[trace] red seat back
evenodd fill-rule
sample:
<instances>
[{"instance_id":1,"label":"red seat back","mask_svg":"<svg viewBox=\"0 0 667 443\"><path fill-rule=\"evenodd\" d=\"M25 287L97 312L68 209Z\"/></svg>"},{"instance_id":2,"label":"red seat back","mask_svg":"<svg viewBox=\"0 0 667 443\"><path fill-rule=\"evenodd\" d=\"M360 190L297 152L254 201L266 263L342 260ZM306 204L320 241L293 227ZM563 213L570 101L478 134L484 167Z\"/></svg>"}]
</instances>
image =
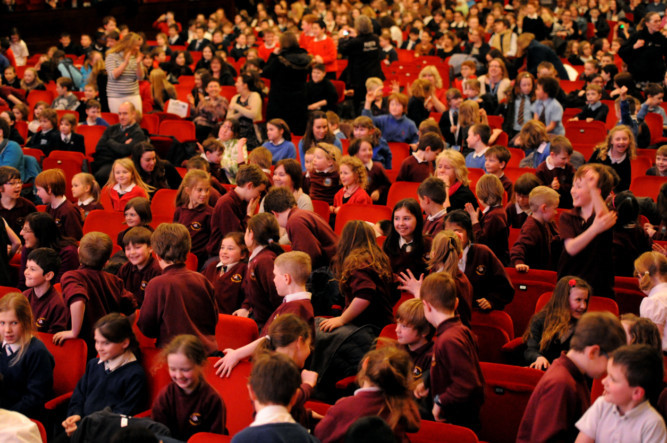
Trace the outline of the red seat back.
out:
<instances>
[{"instance_id":1,"label":"red seat back","mask_svg":"<svg viewBox=\"0 0 667 443\"><path fill-rule=\"evenodd\" d=\"M105 120L109 125L114 125L119 123L119 119L118 114L110 112L101 112L101 118Z\"/></svg>"},{"instance_id":2,"label":"red seat back","mask_svg":"<svg viewBox=\"0 0 667 443\"><path fill-rule=\"evenodd\" d=\"M329 224L330 214L330 210L329 205L326 201L316 200L312 200L313 207L313 211L318 215L325 221Z\"/></svg>"},{"instance_id":3,"label":"red seat back","mask_svg":"<svg viewBox=\"0 0 667 443\"><path fill-rule=\"evenodd\" d=\"M637 197L649 197L656 201L662 185L667 182L667 177L651 176L634 177L631 182L630 189Z\"/></svg>"},{"instance_id":4,"label":"red seat back","mask_svg":"<svg viewBox=\"0 0 667 443\"><path fill-rule=\"evenodd\" d=\"M392 210L386 206L378 205L369 205L347 204L341 207L336 217L335 226L334 230L337 235L341 234L346 223L352 220L362 220L375 223L381 220L390 220L392 215Z\"/></svg>"},{"instance_id":5,"label":"red seat back","mask_svg":"<svg viewBox=\"0 0 667 443\"><path fill-rule=\"evenodd\" d=\"M77 133L78 133L84 136L85 153L87 157L93 158L91 156L95 153L97 144L102 136L107 127L100 125L89 126L87 125L81 125L77 127Z\"/></svg>"},{"instance_id":6,"label":"red seat back","mask_svg":"<svg viewBox=\"0 0 667 443\"><path fill-rule=\"evenodd\" d=\"M42 165L44 170L49 169L61 169L65 176L67 185L65 188L66 196L69 201L74 201L74 198L72 194L71 185L72 178L83 170L84 156L82 153L77 152L61 151L55 150L50 153L49 156L44 159Z\"/></svg>"},{"instance_id":7,"label":"red seat back","mask_svg":"<svg viewBox=\"0 0 667 443\"><path fill-rule=\"evenodd\" d=\"M513 337L514 328L511 319L507 313L502 311L492 311L488 313L483 313L473 310L471 322L471 329L477 337L479 349L479 357L480 361L494 362L498 363L503 362L502 347L510 341Z\"/></svg>"},{"instance_id":8,"label":"red seat back","mask_svg":"<svg viewBox=\"0 0 667 443\"><path fill-rule=\"evenodd\" d=\"M603 297L591 296L589 299L588 308L588 312L611 312L614 316L619 316L619 308L616 302L609 298ZM536 305L535 313L539 312L545 306L552 296L552 291L541 295Z\"/></svg>"},{"instance_id":9,"label":"red seat back","mask_svg":"<svg viewBox=\"0 0 667 443\"><path fill-rule=\"evenodd\" d=\"M409 440L413 443L478 443L479 441L475 433L471 430L467 428L446 423L442 423L433 421L422 420L419 431L414 434L408 434Z\"/></svg>"},{"instance_id":10,"label":"red seat back","mask_svg":"<svg viewBox=\"0 0 667 443\"><path fill-rule=\"evenodd\" d=\"M564 123L567 138L571 140L576 140L577 143L582 144L591 144L595 145L604 141L607 135L607 131L604 123L597 121L588 122L584 121L568 121Z\"/></svg>"},{"instance_id":11,"label":"red seat back","mask_svg":"<svg viewBox=\"0 0 667 443\"><path fill-rule=\"evenodd\" d=\"M53 372L54 382L53 390L56 396L74 391L75 387L79 380L84 374L87 361L87 347L86 342L82 339L78 338L66 340L61 347L53 343L53 334L38 332L38 337L53 356L55 361L54 374Z\"/></svg>"},{"instance_id":12,"label":"red seat back","mask_svg":"<svg viewBox=\"0 0 667 443\"><path fill-rule=\"evenodd\" d=\"M233 370L229 377L221 378L216 375L214 365L218 358L213 357L209 357L208 362L204 369L204 376L207 381L218 393L222 398L226 406L227 418L226 426L229 432L232 436L248 426L253 420L254 407L249 397L247 386L248 380L251 370L251 363L246 361L240 362Z\"/></svg>"},{"instance_id":13,"label":"red seat back","mask_svg":"<svg viewBox=\"0 0 667 443\"><path fill-rule=\"evenodd\" d=\"M406 158L410 155L410 147L407 143L397 142L388 142L388 145L391 151L392 155L392 169L400 169L402 162Z\"/></svg>"},{"instance_id":14,"label":"red seat back","mask_svg":"<svg viewBox=\"0 0 667 443\"><path fill-rule=\"evenodd\" d=\"M1 299L6 295L12 293L22 293L22 291L17 288L13 287L4 286L0 286L0 299Z\"/></svg>"},{"instance_id":15,"label":"red seat back","mask_svg":"<svg viewBox=\"0 0 667 443\"><path fill-rule=\"evenodd\" d=\"M141 363L146 375L148 385L149 401L147 408L151 408L158 395L171 381L166 362L161 360L161 350L154 347L141 347L142 358Z\"/></svg>"},{"instance_id":16,"label":"red seat back","mask_svg":"<svg viewBox=\"0 0 667 443\"><path fill-rule=\"evenodd\" d=\"M147 130L149 134L154 135L158 133L159 128L160 120L159 116L152 114L143 114L140 125L142 128ZM180 82L180 77L179 80Z\"/></svg>"},{"instance_id":17,"label":"red seat back","mask_svg":"<svg viewBox=\"0 0 667 443\"><path fill-rule=\"evenodd\" d=\"M218 349L223 350L229 348L236 349L246 345L257 339L259 335L257 324L252 319L224 314L219 314L219 319L216 328L215 337L218 345Z\"/></svg>"},{"instance_id":18,"label":"red seat back","mask_svg":"<svg viewBox=\"0 0 667 443\"><path fill-rule=\"evenodd\" d=\"M164 136L172 136L181 142L196 140L195 130L195 126L193 122L185 120L165 120L160 123L158 134Z\"/></svg>"},{"instance_id":19,"label":"red seat back","mask_svg":"<svg viewBox=\"0 0 667 443\"><path fill-rule=\"evenodd\" d=\"M398 201L402 200L406 198L412 198L416 200L418 197L417 190L420 184L416 182L407 182L400 181L392 183L390 187L387 197L387 205L390 209L394 207Z\"/></svg>"},{"instance_id":20,"label":"red seat back","mask_svg":"<svg viewBox=\"0 0 667 443\"><path fill-rule=\"evenodd\" d=\"M125 220L124 214L120 212L104 210L94 210L89 213L84 222L83 227L83 231L84 235L90 232L96 231L105 233L110 236L115 244L118 234L128 227L124 224Z\"/></svg>"},{"instance_id":21,"label":"red seat back","mask_svg":"<svg viewBox=\"0 0 667 443\"><path fill-rule=\"evenodd\" d=\"M158 189L155 193L151 202L151 211L154 217L159 217L166 218L173 220L176 205L175 201L178 190L164 189Z\"/></svg>"}]
</instances>

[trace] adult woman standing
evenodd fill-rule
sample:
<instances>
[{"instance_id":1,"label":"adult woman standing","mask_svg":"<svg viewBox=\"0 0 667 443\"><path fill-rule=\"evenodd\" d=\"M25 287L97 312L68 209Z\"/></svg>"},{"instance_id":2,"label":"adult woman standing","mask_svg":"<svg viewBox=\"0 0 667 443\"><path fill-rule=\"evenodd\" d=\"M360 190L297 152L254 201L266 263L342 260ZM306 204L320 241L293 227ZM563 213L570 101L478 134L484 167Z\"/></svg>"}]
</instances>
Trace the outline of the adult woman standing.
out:
<instances>
[{"instance_id":1,"label":"adult woman standing","mask_svg":"<svg viewBox=\"0 0 667 443\"><path fill-rule=\"evenodd\" d=\"M238 134L240 138L246 138L246 146L251 150L258 146L260 143L257 130L255 123L261 120L262 116L262 99L258 91L256 75L250 72L247 72L240 75L237 79L235 86L238 93L232 97L227 114L227 118L233 118L238 120L240 128Z\"/></svg>"},{"instance_id":2,"label":"adult woman standing","mask_svg":"<svg viewBox=\"0 0 667 443\"><path fill-rule=\"evenodd\" d=\"M304 133L307 119L307 105L306 86L311 58L305 50L300 48L295 33L287 31L280 36L280 48L276 48L269 58L263 72L263 76L271 80L271 87L269 92L267 110L267 121L277 117L285 120L294 133L300 135Z\"/></svg>"},{"instance_id":3,"label":"adult woman standing","mask_svg":"<svg viewBox=\"0 0 667 443\"><path fill-rule=\"evenodd\" d=\"M142 102L139 90L139 80L143 80L143 71L140 63L143 58L143 54L139 51L143 40L137 33L129 33L115 46L108 51L105 61L106 70L108 74L107 91L107 95L110 112L117 113L120 105L127 101L132 102L136 109L142 109Z\"/></svg>"},{"instance_id":4,"label":"adult woman standing","mask_svg":"<svg viewBox=\"0 0 667 443\"><path fill-rule=\"evenodd\" d=\"M378 77L384 81L385 77L381 68L381 50L378 36L373 33L373 27L371 19L363 15L356 18L354 29L343 28L339 34L338 52L349 59L347 69L348 75L347 86L354 90L354 109L359 109L365 100L366 94L365 81L371 77Z\"/></svg>"},{"instance_id":5,"label":"adult woman standing","mask_svg":"<svg viewBox=\"0 0 667 443\"><path fill-rule=\"evenodd\" d=\"M661 34L661 16L656 12L648 12L642 20L641 29L633 36L629 38L625 44L619 49L618 54L628 66L628 69L637 83L646 82L662 82L666 71L665 58L667 54L667 37Z\"/></svg>"}]
</instances>

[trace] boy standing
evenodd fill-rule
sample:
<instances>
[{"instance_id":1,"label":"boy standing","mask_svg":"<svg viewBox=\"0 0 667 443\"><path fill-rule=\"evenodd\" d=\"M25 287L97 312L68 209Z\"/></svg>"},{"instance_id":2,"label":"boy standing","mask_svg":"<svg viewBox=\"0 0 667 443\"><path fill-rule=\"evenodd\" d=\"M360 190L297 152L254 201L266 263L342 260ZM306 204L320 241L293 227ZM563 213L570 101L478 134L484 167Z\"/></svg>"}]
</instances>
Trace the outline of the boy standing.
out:
<instances>
[{"instance_id":1,"label":"boy standing","mask_svg":"<svg viewBox=\"0 0 667 443\"><path fill-rule=\"evenodd\" d=\"M478 168L483 169L486 173L485 164L485 152L489 149L488 142L491 135L491 128L485 124L475 124L469 128L467 140L468 146L473 152L468 153L465 158L466 168Z\"/></svg>"},{"instance_id":2,"label":"boy standing","mask_svg":"<svg viewBox=\"0 0 667 443\"><path fill-rule=\"evenodd\" d=\"M424 279L420 292L424 307L424 314L429 323L435 327L436 331L432 362L430 370L430 392L434 402L433 415L436 420L442 420L456 425L468 427L474 430L479 430L481 426L479 412L484 399L484 381L479 362L475 340L471 331L461 323L459 317L455 314L458 303L456 284L451 276L443 272L439 272L430 275Z\"/></svg>"},{"instance_id":3,"label":"boy standing","mask_svg":"<svg viewBox=\"0 0 667 443\"><path fill-rule=\"evenodd\" d=\"M423 135L419 140L416 151L409 156L402 162L396 181L421 182L433 174L433 162L437 156L445 147L443 139L437 134L429 132Z\"/></svg>"},{"instance_id":4,"label":"boy standing","mask_svg":"<svg viewBox=\"0 0 667 443\"><path fill-rule=\"evenodd\" d=\"M76 206L67 200L65 193L67 185L65 175L61 169L49 169L39 173L35 179L35 186L37 195L46 206L46 212L52 216L63 236L75 238L75 240L79 240L83 237L81 214Z\"/></svg>"},{"instance_id":5,"label":"boy standing","mask_svg":"<svg viewBox=\"0 0 667 443\"><path fill-rule=\"evenodd\" d=\"M207 248L209 256L217 255L223 236L230 232L245 232L248 217L253 214L259 202L259 196L267 188L269 181L266 175L259 166L252 164L241 166L236 175L236 187L231 191L226 193L216 202L211 219L211 235Z\"/></svg>"},{"instance_id":6,"label":"boy standing","mask_svg":"<svg viewBox=\"0 0 667 443\"><path fill-rule=\"evenodd\" d=\"M54 289L51 283L60 268L61 261L58 255L52 248L37 248L30 252L28 257L25 272L25 284L29 289L23 292L30 303L38 331L53 334L66 329L69 317L69 313L63 301L61 294Z\"/></svg>"},{"instance_id":7,"label":"boy standing","mask_svg":"<svg viewBox=\"0 0 667 443\"><path fill-rule=\"evenodd\" d=\"M520 272L527 272L530 268L549 270L554 269L551 251L551 245L554 238L557 234L552 222L556 214L556 209L558 205L559 197L557 192L545 186L539 186L531 190L529 200L532 214L528 218L521 228L521 232L518 239L512 247L510 253L511 264Z\"/></svg>"},{"instance_id":8,"label":"boy standing","mask_svg":"<svg viewBox=\"0 0 667 443\"><path fill-rule=\"evenodd\" d=\"M417 191L419 203L421 208L427 216L423 225L423 235L428 235L434 237L436 234L444 229L444 217L447 211L444 207L444 203L447 197L447 189L443 180L435 177L429 177L420 184Z\"/></svg>"},{"instance_id":9,"label":"boy standing","mask_svg":"<svg viewBox=\"0 0 667 443\"><path fill-rule=\"evenodd\" d=\"M562 123L563 109L562 105L554 98L558 92L559 88L558 81L552 77L539 77L537 80L536 91L535 89L536 100L533 105L534 119L542 122L546 125L547 133L555 135L565 135L565 131Z\"/></svg>"},{"instance_id":10,"label":"boy standing","mask_svg":"<svg viewBox=\"0 0 667 443\"><path fill-rule=\"evenodd\" d=\"M649 397L656 397L662 388L663 364L661 356L648 345L631 345L621 347L614 352L607 365L607 376L603 379L604 395L599 397L576 424L580 432L576 442L581 443L613 441L630 442L640 441L653 442L667 441L667 434L663 419L649 402Z\"/></svg>"},{"instance_id":11,"label":"boy standing","mask_svg":"<svg viewBox=\"0 0 667 443\"><path fill-rule=\"evenodd\" d=\"M162 271L157 262L153 257L150 245L152 232L143 226L138 226L129 230L123 237L123 242L124 250L128 260L120 269L117 274L124 284L126 289L133 293L140 309L144 299L145 289L149 281L155 277L161 275Z\"/></svg>"},{"instance_id":12,"label":"boy standing","mask_svg":"<svg viewBox=\"0 0 667 443\"><path fill-rule=\"evenodd\" d=\"M590 392L587 377L598 378L603 375L607 367L608 355L626 342L625 332L618 318L608 312L591 312L583 315L578 322L571 340L570 350L554 361L535 388L526 407L518 432L517 442L574 441L578 432L574 424L590 406Z\"/></svg>"},{"instance_id":13,"label":"boy standing","mask_svg":"<svg viewBox=\"0 0 667 443\"><path fill-rule=\"evenodd\" d=\"M185 268L185 262L191 246L190 235L186 227L177 223L161 223L151 237L151 245L157 256L162 275L153 278L146 287L144 300L137 323L138 328L148 337L157 338L156 347L162 347L169 343L173 337L182 334L191 334L196 336L203 342L209 356L218 350L215 338L215 329L218 319L218 311L213 286L203 275Z\"/></svg>"},{"instance_id":14,"label":"boy standing","mask_svg":"<svg viewBox=\"0 0 667 443\"><path fill-rule=\"evenodd\" d=\"M485 159L484 169L487 174L495 175L501 182L506 193L508 202L511 201L513 194L513 184L509 178L504 173L504 169L506 168L507 164L511 158L511 154L507 148L501 145L494 145L487 150L484 155Z\"/></svg>"},{"instance_id":15,"label":"boy standing","mask_svg":"<svg viewBox=\"0 0 667 443\"><path fill-rule=\"evenodd\" d=\"M572 208L572 199L571 192L575 171L574 167L570 163L570 157L574 151L570 142L565 136L557 136L552 139L549 156L539 165L536 171L536 176L545 185L557 191L560 197L560 202L559 207L568 209Z\"/></svg>"},{"instance_id":16,"label":"boy standing","mask_svg":"<svg viewBox=\"0 0 667 443\"><path fill-rule=\"evenodd\" d=\"M76 96L71 91L73 87L73 80L67 77L59 77L56 82L56 91L58 96L54 100L51 107L56 110L75 110L79 107L79 102Z\"/></svg>"}]
</instances>

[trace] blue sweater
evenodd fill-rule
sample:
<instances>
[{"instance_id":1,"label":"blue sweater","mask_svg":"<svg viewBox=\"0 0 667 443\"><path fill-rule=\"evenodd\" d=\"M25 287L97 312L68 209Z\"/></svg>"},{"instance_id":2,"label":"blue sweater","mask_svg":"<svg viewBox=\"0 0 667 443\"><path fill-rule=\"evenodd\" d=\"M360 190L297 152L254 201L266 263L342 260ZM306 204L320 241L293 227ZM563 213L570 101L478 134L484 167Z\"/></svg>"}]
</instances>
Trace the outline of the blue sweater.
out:
<instances>
[{"instance_id":1,"label":"blue sweater","mask_svg":"<svg viewBox=\"0 0 667 443\"><path fill-rule=\"evenodd\" d=\"M43 408L45 402L52 397L54 358L41 341L33 336L24 355L14 366L10 366L12 360L5 352L0 349L0 373L4 378L0 395L0 407L18 412L31 417L38 417Z\"/></svg>"},{"instance_id":2,"label":"blue sweater","mask_svg":"<svg viewBox=\"0 0 667 443\"><path fill-rule=\"evenodd\" d=\"M373 160L381 163L385 169L392 169L392 153L388 144L386 140L381 137L377 146L373 147Z\"/></svg>"},{"instance_id":3,"label":"blue sweater","mask_svg":"<svg viewBox=\"0 0 667 443\"><path fill-rule=\"evenodd\" d=\"M147 408L147 385L145 373L140 363L135 361L122 366L109 374L105 373L104 364L99 364L99 358L94 358L89 361L84 375L78 383L71 399L67 416L80 415L82 418L94 412L99 411L108 406L115 413L131 415L141 412Z\"/></svg>"},{"instance_id":4,"label":"blue sweater","mask_svg":"<svg viewBox=\"0 0 667 443\"><path fill-rule=\"evenodd\" d=\"M305 171L305 155L303 143L303 139L301 139L298 145L300 162L302 166L302 171ZM342 144L338 138L334 138L334 140L332 144L335 146L342 152Z\"/></svg>"},{"instance_id":5,"label":"blue sweater","mask_svg":"<svg viewBox=\"0 0 667 443\"><path fill-rule=\"evenodd\" d=\"M272 163L275 164L280 160L285 159L296 159L296 149L294 145L291 141L284 140L282 144L276 145L270 141L266 141L262 146L268 149L272 154Z\"/></svg>"},{"instance_id":6,"label":"blue sweater","mask_svg":"<svg viewBox=\"0 0 667 443\"><path fill-rule=\"evenodd\" d=\"M485 166L485 162L486 158L483 154L479 157L475 158L474 155L474 151L469 153L468 154L465 158L465 163L467 168L476 168L483 169L486 173Z\"/></svg>"},{"instance_id":7,"label":"blue sweater","mask_svg":"<svg viewBox=\"0 0 667 443\"><path fill-rule=\"evenodd\" d=\"M382 138L389 142L403 142L413 144L419 141L418 130L414 122L405 115L402 116L398 119L394 118L391 114L386 114L377 116L373 116L370 110L362 109L362 115L364 116L371 117L375 126L381 130L382 134Z\"/></svg>"},{"instance_id":8,"label":"blue sweater","mask_svg":"<svg viewBox=\"0 0 667 443\"><path fill-rule=\"evenodd\" d=\"M257 442L268 443L317 443L320 441L313 436L302 426L296 423L271 423L247 428L236 434L232 439L232 443L253 443Z\"/></svg>"}]
</instances>

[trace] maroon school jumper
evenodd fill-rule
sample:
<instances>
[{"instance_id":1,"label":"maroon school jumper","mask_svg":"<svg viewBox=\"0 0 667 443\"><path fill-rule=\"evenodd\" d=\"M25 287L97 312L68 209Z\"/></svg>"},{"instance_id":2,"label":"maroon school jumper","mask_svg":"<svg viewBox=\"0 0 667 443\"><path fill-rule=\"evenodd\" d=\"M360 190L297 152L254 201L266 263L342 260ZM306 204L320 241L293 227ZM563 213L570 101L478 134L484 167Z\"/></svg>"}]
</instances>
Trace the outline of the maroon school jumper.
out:
<instances>
[{"instance_id":1,"label":"maroon school jumper","mask_svg":"<svg viewBox=\"0 0 667 443\"><path fill-rule=\"evenodd\" d=\"M288 301L283 301L280 305L270 316L261 332L262 337L268 334L269 329L272 323L279 315L286 314L292 314L304 320L311 328L311 337L315 337L314 322L314 313L312 304L310 299L298 299L300 300Z\"/></svg>"},{"instance_id":2,"label":"maroon school jumper","mask_svg":"<svg viewBox=\"0 0 667 443\"><path fill-rule=\"evenodd\" d=\"M473 287L473 307L478 308L476 300L484 298L491 303L492 309L501 310L512 301L514 294L514 289L508 276L502 264L491 250L487 246L475 243L470 245L466 258L465 273Z\"/></svg>"},{"instance_id":3,"label":"maroon school jumper","mask_svg":"<svg viewBox=\"0 0 667 443\"><path fill-rule=\"evenodd\" d=\"M466 275L458 269L456 275L453 276L457 291L457 296L459 300L459 304L457 309L457 313L463 324L469 328L472 314L473 294L473 287Z\"/></svg>"},{"instance_id":4,"label":"maroon school jumper","mask_svg":"<svg viewBox=\"0 0 667 443\"><path fill-rule=\"evenodd\" d=\"M527 219L529 214L526 211L519 213L517 211L516 203L512 202L506 205L505 210L507 216L508 226L511 228L520 229Z\"/></svg>"},{"instance_id":5,"label":"maroon school jumper","mask_svg":"<svg viewBox=\"0 0 667 443\"><path fill-rule=\"evenodd\" d=\"M366 190L370 196L375 190L379 191L380 197L377 204L384 204L386 201L386 197L392 181L387 177L384 167L378 162L373 162L370 169L367 168L367 186Z\"/></svg>"},{"instance_id":6,"label":"maroon school jumper","mask_svg":"<svg viewBox=\"0 0 667 443\"><path fill-rule=\"evenodd\" d=\"M45 294L40 297L37 297L32 287L22 293L28 300L32 309L37 329L40 332L53 334L60 331L66 330L69 318L69 311L64 302L60 293L51 286Z\"/></svg>"},{"instance_id":7,"label":"maroon school jumper","mask_svg":"<svg viewBox=\"0 0 667 443\"><path fill-rule=\"evenodd\" d=\"M433 219L429 220L429 216L425 217L423 225L423 232L422 230L424 236L428 235L435 238L435 235L444 229L444 216L446 215L446 211L443 211L440 215Z\"/></svg>"},{"instance_id":8,"label":"maroon school jumper","mask_svg":"<svg viewBox=\"0 0 667 443\"><path fill-rule=\"evenodd\" d=\"M552 242L557 239L557 234L555 226L551 223L543 223L531 216L526 221L521 229L521 233L512 248L510 256L512 266L519 264L526 264L532 269L555 270L555 262L552 257Z\"/></svg>"},{"instance_id":9,"label":"maroon school jumper","mask_svg":"<svg viewBox=\"0 0 667 443\"><path fill-rule=\"evenodd\" d=\"M421 381L424 374L429 372L432 364L432 360L434 344L433 340L414 350L410 350L408 346L401 345L401 347L407 351L413 363L413 381L417 383Z\"/></svg>"},{"instance_id":10,"label":"maroon school jumper","mask_svg":"<svg viewBox=\"0 0 667 443\"><path fill-rule=\"evenodd\" d=\"M314 172L310 174L309 187L309 196L314 200L319 200L326 201L329 205L333 205L335 195L341 187L338 171L331 171L329 172Z\"/></svg>"},{"instance_id":11,"label":"maroon school jumper","mask_svg":"<svg viewBox=\"0 0 667 443\"><path fill-rule=\"evenodd\" d=\"M397 176L396 181L416 182L420 183L433 174L433 168L432 163L427 161L421 162L413 155L409 155L402 163Z\"/></svg>"},{"instance_id":12,"label":"maroon school jumper","mask_svg":"<svg viewBox=\"0 0 667 443\"><path fill-rule=\"evenodd\" d=\"M83 301L85 305L85 311L79 337L87 341L89 357L96 354L94 345L93 326L101 317L114 312L118 312L129 315L135 312L136 302L133 295L124 288L122 280L118 277L103 271L81 266L78 270L70 271L64 274L62 278L62 287L64 303L69 307L76 301Z\"/></svg>"},{"instance_id":13,"label":"maroon school jumper","mask_svg":"<svg viewBox=\"0 0 667 443\"><path fill-rule=\"evenodd\" d=\"M85 205L78 203L76 206L79 211L81 215L82 220L86 221L85 220L85 219L89 213L93 210L104 210L104 208L100 202L94 202L94 201L90 203L86 205Z\"/></svg>"},{"instance_id":14,"label":"maroon school jumper","mask_svg":"<svg viewBox=\"0 0 667 443\"><path fill-rule=\"evenodd\" d=\"M509 249L508 242L509 230L506 213L501 206L491 208L486 212L481 214L479 222L472 225L476 243L486 244L494 253L499 260L506 266L509 262Z\"/></svg>"},{"instance_id":15,"label":"maroon school jumper","mask_svg":"<svg viewBox=\"0 0 667 443\"><path fill-rule=\"evenodd\" d=\"M560 357L553 362L535 388L526 407L518 432L517 443L533 443L557 441L574 441L579 433L575 425L590 405L590 394L586 377L563 352Z\"/></svg>"},{"instance_id":16,"label":"maroon school jumper","mask_svg":"<svg viewBox=\"0 0 667 443\"><path fill-rule=\"evenodd\" d=\"M204 276L196 272L186 269L184 264L174 264L164 268L162 274L150 281L146 288L144 301L136 324L146 337L157 338L156 347L163 347L169 343L173 337L182 334L191 334L197 336L203 343L209 355L218 350L215 338L215 329L218 319L218 313L212 285Z\"/></svg>"},{"instance_id":17,"label":"maroon school jumper","mask_svg":"<svg viewBox=\"0 0 667 443\"><path fill-rule=\"evenodd\" d=\"M200 432L209 432L219 434L225 433L226 419L226 407L220 395L206 382L202 375L199 382L199 386L189 395L173 382L169 384L160 392L153 405L151 415L152 419L167 426L172 432L171 436L179 440L186 441L194 434Z\"/></svg>"},{"instance_id":18,"label":"maroon school jumper","mask_svg":"<svg viewBox=\"0 0 667 443\"><path fill-rule=\"evenodd\" d=\"M52 216L63 237L71 237L78 241L82 238L83 234L82 229L82 219L78 208L68 201L66 199L61 205L54 209L48 204L45 211Z\"/></svg>"},{"instance_id":19,"label":"maroon school jumper","mask_svg":"<svg viewBox=\"0 0 667 443\"><path fill-rule=\"evenodd\" d=\"M218 254L222 240L227 233L232 232L245 232L247 220L247 209L248 203L241 198L235 190L228 192L219 199L214 207L211 219L211 233L207 248L208 256L214 256Z\"/></svg>"},{"instance_id":20,"label":"maroon school jumper","mask_svg":"<svg viewBox=\"0 0 667 443\"><path fill-rule=\"evenodd\" d=\"M613 286L614 282L612 247L613 241L613 227L594 237L586 247L576 255L570 255L564 247L558 264L558 278L568 275L578 276L590 284L596 296L614 298ZM561 214L559 221L559 229L561 238L564 242L568 239L575 238L591 226L595 218L595 213L587 220L583 220L575 210Z\"/></svg>"},{"instance_id":21,"label":"maroon school jumper","mask_svg":"<svg viewBox=\"0 0 667 443\"><path fill-rule=\"evenodd\" d=\"M378 389L369 388L362 390L357 390L353 396L341 398L327 412L315 429L314 435L323 443L345 442L345 435L349 429L358 419L369 416L379 416L385 420L389 417L389 412L383 392ZM412 432L416 429L406 429L405 419L401 419L394 431L397 441L401 442L406 441L406 431ZM419 414L416 404L411 400L413 420L419 420Z\"/></svg>"},{"instance_id":22,"label":"maroon school jumper","mask_svg":"<svg viewBox=\"0 0 667 443\"><path fill-rule=\"evenodd\" d=\"M54 278L51 282L53 284L60 283L61 279L65 272L79 268L78 247L75 245L70 245L61 248L58 253L61 263L60 267ZM27 265L27 259L32 249L28 248L24 248L21 253L21 264L19 272L18 284L18 288L22 290L26 290L24 272Z\"/></svg>"},{"instance_id":23,"label":"maroon school jumper","mask_svg":"<svg viewBox=\"0 0 667 443\"><path fill-rule=\"evenodd\" d=\"M203 265L208 257L207 248L207 244L211 235L211 220L213 209L207 204L202 204L193 209L188 208L187 205L177 207L174 213L173 222L182 224L187 228L191 238L191 252L196 255L199 261L199 266Z\"/></svg>"},{"instance_id":24,"label":"maroon school jumper","mask_svg":"<svg viewBox=\"0 0 667 443\"><path fill-rule=\"evenodd\" d=\"M215 299L220 313L230 315L241 307L245 296L243 290L243 281L245 278L247 270L247 262L239 262L228 268L221 276L222 265L213 261L206 268L202 274L210 281L214 288Z\"/></svg>"},{"instance_id":25,"label":"maroon school jumper","mask_svg":"<svg viewBox=\"0 0 667 443\"><path fill-rule=\"evenodd\" d=\"M507 202L511 201L513 194L513 184L511 180L505 175L504 174L498 179L500 180L507 195Z\"/></svg>"},{"instance_id":26,"label":"maroon school jumper","mask_svg":"<svg viewBox=\"0 0 667 443\"><path fill-rule=\"evenodd\" d=\"M317 269L324 266L328 266L336 251L338 238L329 224L313 212L293 207L289 212L286 226L286 230L291 243L292 250L305 252L311 257L313 270Z\"/></svg>"},{"instance_id":27,"label":"maroon school jumper","mask_svg":"<svg viewBox=\"0 0 667 443\"><path fill-rule=\"evenodd\" d=\"M545 161L538 166L535 173L545 186L551 187L554 178L558 179L560 187L557 191L560 197L559 208L572 208L572 199L570 191L572 187L575 171L574 167L569 164L562 168L556 168L549 170Z\"/></svg>"},{"instance_id":28,"label":"maroon school jumper","mask_svg":"<svg viewBox=\"0 0 667 443\"><path fill-rule=\"evenodd\" d=\"M392 302L391 291L391 282L383 280L373 268L365 267L355 271L350 274L345 282L341 287L341 291L345 298L346 304L345 308L349 307L354 298L366 300L370 302L367 308L350 322L358 327L369 324L376 326L380 330L385 326L393 322Z\"/></svg>"},{"instance_id":29,"label":"maroon school jumper","mask_svg":"<svg viewBox=\"0 0 667 443\"><path fill-rule=\"evenodd\" d=\"M125 288L129 291L133 293L137 302L138 308L141 308L141 306L145 297L145 290L147 285L153 278L162 274L162 270L151 254L148 261L143 269L139 270L137 266L129 262L125 263L120 269L117 274L119 278L123 281Z\"/></svg>"},{"instance_id":30,"label":"maroon school jumper","mask_svg":"<svg viewBox=\"0 0 667 443\"><path fill-rule=\"evenodd\" d=\"M18 235L22 229L27 215L37 211L35 206L32 202L20 196L15 202L14 208L6 209L0 203L0 217L4 218L11 229Z\"/></svg>"},{"instance_id":31,"label":"maroon school jumper","mask_svg":"<svg viewBox=\"0 0 667 443\"><path fill-rule=\"evenodd\" d=\"M453 424L468 427L474 430L480 427L479 411L484 400L484 381L479 361L476 342L470 329L463 325L457 316L441 322L436 329L432 363L430 370L431 395L440 403L440 417Z\"/></svg>"},{"instance_id":32,"label":"maroon school jumper","mask_svg":"<svg viewBox=\"0 0 667 443\"><path fill-rule=\"evenodd\" d=\"M260 328L260 330L269 318L272 312L282 303L282 299L277 293L273 278L273 265L276 255L271 249L264 248L249 262L243 286L245 294L245 299L242 304L242 308L249 310Z\"/></svg>"}]
</instances>

